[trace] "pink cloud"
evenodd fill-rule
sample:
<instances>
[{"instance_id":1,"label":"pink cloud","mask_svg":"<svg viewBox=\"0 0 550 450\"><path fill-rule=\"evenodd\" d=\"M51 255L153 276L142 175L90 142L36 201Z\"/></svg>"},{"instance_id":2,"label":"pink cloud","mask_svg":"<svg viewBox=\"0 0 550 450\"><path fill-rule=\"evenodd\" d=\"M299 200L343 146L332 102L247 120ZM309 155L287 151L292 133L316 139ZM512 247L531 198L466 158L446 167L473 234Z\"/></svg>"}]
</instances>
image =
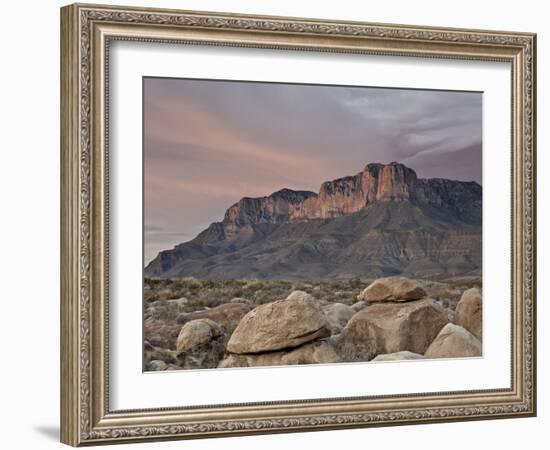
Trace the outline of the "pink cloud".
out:
<instances>
[{"instance_id":1,"label":"pink cloud","mask_svg":"<svg viewBox=\"0 0 550 450\"><path fill-rule=\"evenodd\" d=\"M146 136L155 139L164 139L169 136L172 143L184 146L199 146L207 149L212 152L246 159L247 165L254 165L258 167L281 170L307 177L312 171L312 160L301 155L299 149L288 148L256 142L243 130L239 130L227 126L223 119L210 112L201 110L200 105L178 102L168 99L156 99L148 101L146 108ZM328 173L328 167L323 166L318 160L315 164L317 171Z\"/></svg>"}]
</instances>

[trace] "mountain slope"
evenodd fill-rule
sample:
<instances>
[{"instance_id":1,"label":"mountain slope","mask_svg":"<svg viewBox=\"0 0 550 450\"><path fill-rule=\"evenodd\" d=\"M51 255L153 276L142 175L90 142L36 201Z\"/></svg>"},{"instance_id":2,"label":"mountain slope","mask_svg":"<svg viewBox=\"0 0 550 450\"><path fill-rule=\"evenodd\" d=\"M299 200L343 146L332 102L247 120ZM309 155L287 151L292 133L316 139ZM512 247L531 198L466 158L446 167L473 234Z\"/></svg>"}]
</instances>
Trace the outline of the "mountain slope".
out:
<instances>
[{"instance_id":1,"label":"mountain slope","mask_svg":"<svg viewBox=\"0 0 550 450\"><path fill-rule=\"evenodd\" d=\"M233 278L335 278L405 274L412 276L431 276L445 274L479 273L481 269L481 187L478 183L436 179L418 179L414 171L401 164L393 163L387 165L370 164L357 175L323 183L319 193L285 189L263 198L243 198L226 211L223 221L214 223L192 240L160 253L145 269L146 276L169 278L188 276L222 279Z\"/></svg>"}]
</instances>

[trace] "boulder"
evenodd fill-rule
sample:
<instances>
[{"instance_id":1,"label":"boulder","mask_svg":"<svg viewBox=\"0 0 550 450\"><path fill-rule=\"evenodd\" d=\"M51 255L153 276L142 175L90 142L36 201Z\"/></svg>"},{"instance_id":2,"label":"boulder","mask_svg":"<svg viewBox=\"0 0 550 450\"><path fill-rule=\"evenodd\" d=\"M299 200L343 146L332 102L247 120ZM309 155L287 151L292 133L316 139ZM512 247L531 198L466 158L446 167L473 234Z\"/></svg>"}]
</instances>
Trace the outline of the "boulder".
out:
<instances>
[{"instance_id":1,"label":"boulder","mask_svg":"<svg viewBox=\"0 0 550 450\"><path fill-rule=\"evenodd\" d=\"M433 340L448 321L444 310L434 299L423 299L402 304L398 303L378 303L370 306L360 311L353 316L337 339L336 343L338 351L345 361L367 361L378 355L406 351L423 354Z\"/></svg>"},{"instance_id":2,"label":"boulder","mask_svg":"<svg viewBox=\"0 0 550 450\"><path fill-rule=\"evenodd\" d=\"M333 333L338 333L345 327L347 323L356 312L349 306L341 303L330 303L321 307L328 320L330 324Z\"/></svg>"},{"instance_id":3,"label":"boulder","mask_svg":"<svg viewBox=\"0 0 550 450\"><path fill-rule=\"evenodd\" d=\"M462 296L456 307L454 321L456 324L461 326L473 334L479 339L482 339L482 300L481 291L477 288L472 288L465 291Z\"/></svg>"},{"instance_id":4,"label":"boulder","mask_svg":"<svg viewBox=\"0 0 550 450\"><path fill-rule=\"evenodd\" d=\"M375 357L372 361L392 361L407 360L411 360L424 359L424 356L420 354L407 351L402 351L394 353L386 354L381 354Z\"/></svg>"},{"instance_id":5,"label":"boulder","mask_svg":"<svg viewBox=\"0 0 550 450\"><path fill-rule=\"evenodd\" d=\"M342 361L331 344L326 340L320 340L308 343L294 349L256 354L230 354L217 366L221 368L242 367L275 366L286 365L329 363L337 363Z\"/></svg>"},{"instance_id":6,"label":"boulder","mask_svg":"<svg viewBox=\"0 0 550 450\"><path fill-rule=\"evenodd\" d=\"M146 370L149 371L163 371L168 369L168 366L164 361L160 360L151 360L146 366Z\"/></svg>"},{"instance_id":7,"label":"boulder","mask_svg":"<svg viewBox=\"0 0 550 450\"><path fill-rule=\"evenodd\" d=\"M187 323L193 320L202 319L209 319L217 323L221 327L225 334L229 336L235 329L244 315L249 312L251 308L248 304L240 302L236 302L232 303L226 303L210 309L188 313L180 314L177 318L177 322L181 324Z\"/></svg>"},{"instance_id":8,"label":"boulder","mask_svg":"<svg viewBox=\"0 0 550 450\"><path fill-rule=\"evenodd\" d=\"M467 357L474 357L481 356L482 352L481 342L470 332L461 326L449 323L442 329L425 353L425 358L444 358Z\"/></svg>"},{"instance_id":9,"label":"boulder","mask_svg":"<svg viewBox=\"0 0 550 450\"><path fill-rule=\"evenodd\" d=\"M176 346L176 353L179 365L183 368L189 369L194 368L212 368L217 366L223 355L225 348L225 336L220 326L212 320L203 318L190 321L182 327L177 339Z\"/></svg>"},{"instance_id":10,"label":"boulder","mask_svg":"<svg viewBox=\"0 0 550 450\"><path fill-rule=\"evenodd\" d=\"M182 327L177 339L176 346L176 351L177 355L186 352L191 351L196 348L209 343L223 334L219 325L210 319L197 319L189 322Z\"/></svg>"},{"instance_id":11,"label":"boulder","mask_svg":"<svg viewBox=\"0 0 550 450\"><path fill-rule=\"evenodd\" d=\"M284 300L280 300L258 306L244 316L231 336L227 345L227 350L232 353L257 353L297 347L307 342L331 335L330 325L321 308L312 296L304 292L295 291Z\"/></svg>"},{"instance_id":12,"label":"boulder","mask_svg":"<svg viewBox=\"0 0 550 450\"><path fill-rule=\"evenodd\" d=\"M389 277L377 279L360 293L357 299L366 302L381 302L385 301L404 302L414 300L418 300L426 297L426 293L424 289L418 285L417 281L404 277Z\"/></svg>"}]
</instances>

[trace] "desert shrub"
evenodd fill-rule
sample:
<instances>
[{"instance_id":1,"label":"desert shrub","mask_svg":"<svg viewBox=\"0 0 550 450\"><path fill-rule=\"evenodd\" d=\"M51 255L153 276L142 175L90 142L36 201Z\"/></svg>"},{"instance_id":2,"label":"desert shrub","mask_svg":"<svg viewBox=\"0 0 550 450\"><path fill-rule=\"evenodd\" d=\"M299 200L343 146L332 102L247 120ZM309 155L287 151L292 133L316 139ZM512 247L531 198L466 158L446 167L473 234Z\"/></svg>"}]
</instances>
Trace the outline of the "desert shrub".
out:
<instances>
[{"instance_id":1,"label":"desert shrub","mask_svg":"<svg viewBox=\"0 0 550 450\"><path fill-rule=\"evenodd\" d=\"M253 292L259 291L265 287L265 283L262 281L254 279L255 280L250 280L246 283L244 287L246 291Z\"/></svg>"},{"instance_id":2,"label":"desert shrub","mask_svg":"<svg viewBox=\"0 0 550 450\"><path fill-rule=\"evenodd\" d=\"M364 282L361 281L360 277L353 277L355 278L351 278L348 282L349 287L353 288L354 289L359 289L365 287L366 287Z\"/></svg>"},{"instance_id":3,"label":"desert shrub","mask_svg":"<svg viewBox=\"0 0 550 450\"><path fill-rule=\"evenodd\" d=\"M473 276L453 277L441 280L451 288L455 288L463 291L473 287L481 288L482 286L481 278Z\"/></svg>"},{"instance_id":4,"label":"desert shrub","mask_svg":"<svg viewBox=\"0 0 550 450\"><path fill-rule=\"evenodd\" d=\"M213 296L205 295L206 296L196 297L189 300L189 305L194 307L194 311L217 306L222 303L217 299Z\"/></svg>"},{"instance_id":5,"label":"desert shrub","mask_svg":"<svg viewBox=\"0 0 550 450\"><path fill-rule=\"evenodd\" d=\"M229 289L237 289L241 287L243 283L241 280L233 279L228 279L230 280L225 280L220 283L221 285L222 286Z\"/></svg>"},{"instance_id":6,"label":"desert shrub","mask_svg":"<svg viewBox=\"0 0 550 450\"><path fill-rule=\"evenodd\" d=\"M194 288L193 287L197 288L201 286L201 284L200 280L199 280L194 277L185 277L180 280L181 284L182 282L186 287L190 288Z\"/></svg>"},{"instance_id":7,"label":"desert shrub","mask_svg":"<svg viewBox=\"0 0 550 450\"><path fill-rule=\"evenodd\" d=\"M304 290L304 284L300 282L294 282L291 287L291 290Z\"/></svg>"},{"instance_id":8,"label":"desert shrub","mask_svg":"<svg viewBox=\"0 0 550 450\"><path fill-rule=\"evenodd\" d=\"M231 291L231 298L240 297L245 297L244 290L239 287Z\"/></svg>"},{"instance_id":9,"label":"desert shrub","mask_svg":"<svg viewBox=\"0 0 550 450\"><path fill-rule=\"evenodd\" d=\"M217 282L215 280L209 279L205 279L207 280L202 280L201 285L202 288L212 288L216 287Z\"/></svg>"}]
</instances>

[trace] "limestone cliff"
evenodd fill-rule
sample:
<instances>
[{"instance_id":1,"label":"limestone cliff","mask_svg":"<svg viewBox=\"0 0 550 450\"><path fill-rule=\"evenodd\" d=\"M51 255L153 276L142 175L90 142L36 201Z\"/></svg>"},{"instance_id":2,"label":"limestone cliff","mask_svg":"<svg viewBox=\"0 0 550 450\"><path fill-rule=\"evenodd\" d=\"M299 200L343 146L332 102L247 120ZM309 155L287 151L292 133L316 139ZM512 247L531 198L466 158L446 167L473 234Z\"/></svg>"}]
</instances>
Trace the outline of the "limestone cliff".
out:
<instances>
[{"instance_id":1,"label":"limestone cliff","mask_svg":"<svg viewBox=\"0 0 550 450\"><path fill-rule=\"evenodd\" d=\"M481 211L482 189L478 183L435 178L431 179L418 178L415 171L399 163L393 162L389 164L369 164L358 174L322 183L318 193L283 189L265 197L243 198L228 208L222 221L213 223L193 240L161 253L144 269L147 277L170 277L189 276L223 278L331 277L381 275L404 273L419 275L453 274L481 271Z\"/></svg>"}]
</instances>

